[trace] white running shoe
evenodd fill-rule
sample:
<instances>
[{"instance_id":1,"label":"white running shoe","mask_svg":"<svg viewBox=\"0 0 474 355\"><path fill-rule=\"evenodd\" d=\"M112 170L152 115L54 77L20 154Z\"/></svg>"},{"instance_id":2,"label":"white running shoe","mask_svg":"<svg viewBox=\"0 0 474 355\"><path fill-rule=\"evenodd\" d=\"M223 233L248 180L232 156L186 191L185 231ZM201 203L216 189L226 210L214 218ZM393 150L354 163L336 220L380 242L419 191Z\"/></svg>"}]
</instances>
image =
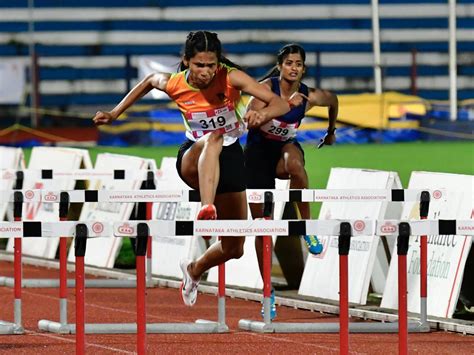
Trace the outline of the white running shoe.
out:
<instances>
[{"instance_id":1,"label":"white running shoe","mask_svg":"<svg viewBox=\"0 0 474 355\"><path fill-rule=\"evenodd\" d=\"M180 267L183 273L183 280L181 286L181 293L184 304L188 306L193 306L196 302L197 296L197 292L199 281L194 281L191 277L188 271L188 266L193 261L186 259L180 261Z\"/></svg>"}]
</instances>

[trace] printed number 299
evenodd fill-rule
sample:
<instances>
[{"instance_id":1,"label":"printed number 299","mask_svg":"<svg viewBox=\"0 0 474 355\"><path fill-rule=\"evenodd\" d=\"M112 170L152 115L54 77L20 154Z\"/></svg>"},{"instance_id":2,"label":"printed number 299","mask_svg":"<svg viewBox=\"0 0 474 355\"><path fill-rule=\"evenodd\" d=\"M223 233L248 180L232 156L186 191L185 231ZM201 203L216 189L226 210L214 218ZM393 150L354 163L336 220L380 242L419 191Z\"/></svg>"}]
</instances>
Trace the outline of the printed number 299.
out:
<instances>
[{"instance_id":1,"label":"printed number 299","mask_svg":"<svg viewBox=\"0 0 474 355\"><path fill-rule=\"evenodd\" d=\"M276 127L272 125L270 129L269 128L269 133L274 133L272 134L284 136L288 134L288 129L286 128Z\"/></svg>"}]
</instances>

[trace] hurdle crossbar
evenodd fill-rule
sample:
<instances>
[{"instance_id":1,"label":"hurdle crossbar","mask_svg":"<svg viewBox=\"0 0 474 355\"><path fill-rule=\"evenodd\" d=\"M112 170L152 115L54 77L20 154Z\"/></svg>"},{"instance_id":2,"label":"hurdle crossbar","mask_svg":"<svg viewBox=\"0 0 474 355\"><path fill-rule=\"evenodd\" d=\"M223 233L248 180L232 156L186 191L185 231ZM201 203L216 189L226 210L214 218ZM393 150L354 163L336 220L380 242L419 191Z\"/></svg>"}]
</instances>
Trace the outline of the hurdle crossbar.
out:
<instances>
[{"instance_id":1,"label":"hurdle crossbar","mask_svg":"<svg viewBox=\"0 0 474 355\"><path fill-rule=\"evenodd\" d=\"M158 190L154 189L121 191L101 190L66 190L26 189L28 190L0 190L0 202L14 202L14 193L18 192L22 193L24 202L36 202L59 203L61 193L68 193L71 203L98 202L123 203L150 202L200 202L199 190ZM274 202L392 202L421 201L422 192L428 193L432 199L443 200L447 197L444 189L431 190L409 189L300 189L280 190L273 190ZM266 190L260 189L248 189L246 191L248 203L263 203Z\"/></svg>"}]
</instances>

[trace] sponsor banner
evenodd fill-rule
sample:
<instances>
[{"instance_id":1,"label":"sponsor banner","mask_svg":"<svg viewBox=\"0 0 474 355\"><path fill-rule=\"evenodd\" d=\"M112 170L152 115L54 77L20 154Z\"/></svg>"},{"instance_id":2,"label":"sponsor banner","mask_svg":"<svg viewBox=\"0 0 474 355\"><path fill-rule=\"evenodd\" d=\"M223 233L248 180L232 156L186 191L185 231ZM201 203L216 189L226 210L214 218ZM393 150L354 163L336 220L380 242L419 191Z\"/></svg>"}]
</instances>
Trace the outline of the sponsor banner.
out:
<instances>
[{"instance_id":1,"label":"sponsor banner","mask_svg":"<svg viewBox=\"0 0 474 355\"><path fill-rule=\"evenodd\" d=\"M52 178L55 179L66 178L76 180L91 180L95 179L108 180L146 180L149 173L153 174L155 180L160 180L162 176L162 172L158 169L142 170L137 171L124 169L119 171L110 169L108 170L84 169L72 170L64 170L54 169L52 172ZM20 169L0 169L0 180L16 180L16 173ZM43 170L21 169L25 178L36 179L42 179Z\"/></svg>"},{"instance_id":2,"label":"sponsor banner","mask_svg":"<svg viewBox=\"0 0 474 355\"><path fill-rule=\"evenodd\" d=\"M16 148L6 147L0 146L0 169L19 169L24 168L24 161L23 152L20 148ZM1 199L0 202L0 221L4 220L7 213L8 207L7 199L4 198L6 193L14 187L15 183L16 175L14 172L9 172L9 170L4 170L1 175L5 177L13 177L10 179L0 180Z\"/></svg>"},{"instance_id":3,"label":"sponsor banner","mask_svg":"<svg viewBox=\"0 0 474 355\"><path fill-rule=\"evenodd\" d=\"M32 202L28 202L23 205L23 214L22 219L25 221L59 221L59 204L50 202L42 201L36 190L45 189L70 190L74 189L75 181L71 179L46 179L48 180L35 179L25 176L23 186L25 199L31 199ZM50 169L69 169L74 170L83 167L88 169L92 167L88 151L83 149L64 148L54 147L34 147L30 158L28 168L33 170ZM55 258L59 242L59 238L38 238L29 240L22 245L22 254L50 259ZM13 240L9 240L7 247L7 251L13 252L14 248L14 244Z\"/></svg>"},{"instance_id":4,"label":"sponsor banner","mask_svg":"<svg viewBox=\"0 0 474 355\"><path fill-rule=\"evenodd\" d=\"M84 204L79 218L81 221L100 220L108 221L112 222L117 221L124 221L129 219L134 206L132 203L89 202ZM100 267L113 268L114 264L122 243L122 238L99 238L88 241L87 250L85 257L85 263L89 265ZM98 170L111 170L119 168L126 168L132 170L148 170L148 163L145 159L138 157L106 153L102 153L97 156L95 167ZM93 179L89 185L89 189L106 191L111 192L119 190L138 190L142 182L139 180L111 180ZM75 262L74 248L70 248L68 257L68 261Z\"/></svg>"},{"instance_id":5,"label":"sponsor banner","mask_svg":"<svg viewBox=\"0 0 474 355\"><path fill-rule=\"evenodd\" d=\"M349 256L349 302L365 305L372 275L374 271L374 264L378 267L376 281L372 281L376 289L382 291L384 286L386 272L388 271L388 264L384 253L378 253L379 237L374 237L375 225L368 226L365 220L372 220L387 217L397 218L400 203L379 201L337 201L323 202L319 216L320 220L337 219L354 221L352 227L354 234L360 231L365 234L352 237ZM324 247L323 253L316 256L308 255L299 291L301 295L318 297L333 300L339 300L339 268L338 239L339 229L318 236ZM333 190L352 189L385 189L400 188L400 184L396 173L391 172L356 169L332 168L328 182L327 189ZM380 256L381 261L377 262Z\"/></svg>"},{"instance_id":6,"label":"sponsor banner","mask_svg":"<svg viewBox=\"0 0 474 355\"><path fill-rule=\"evenodd\" d=\"M398 236L399 232L399 223L406 222L410 224L410 235L412 236L431 235L430 240L439 240L433 244L439 245L444 244L449 244L449 240L453 240L459 236L467 235L471 236L474 235L474 220L455 220L456 226L456 235L448 236L440 235L439 228L439 220L421 220L417 221L409 220L381 220L377 222L377 227L376 231L377 235Z\"/></svg>"},{"instance_id":7,"label":"sponsor banner","mask_svg":"<svg viewBox=\"0 0 474 355\"><path fill-rule=\"evenodd\" d=\"M16 59L7 59L3 58L0 62L0 104L18 104L23 103L23 96L25 95L26 69L24 61Z\"/></svg>"},{"instance_id":8,"label":"sponsor banner","mask_svg":"<svg viewBox=\"0 0 474 355\"><path fill-rule=\"evenodd\" d=\"M183 201L184 202L162 202L153 204L153 219L161 222L166 221L170 221L173 229L168 232L160 233L161 237L153 238L152 243L153 254L152 263L152 270L153 274L171 277L181 278L182 274L179 264L180 260L186 258L196 259L205 251L206 247L205 241L200 237L174 236L174 221L189 221L195 219L200 207L200 203ZM181 179L177 173L176 166L176 158L172 157L164 157L161 162L160 168L163 173L161 180L156 182L157 189L166 190L184 189L186 196L189 188Z\"/></svg>"},{"instance_id":9,"label":"sponsor banner","mask_svg":"<svg viewBox=\"0 0 474 355\"><path fill-rule=\"evenodd\" d=\"M31 238L40 237L40 238L69 237L75 237L75 233L76 225L80 224L86 224L88 231L88 237L110 237L112 234L112 226L109 222L95 221L84 222L72 221L65 221L61 222L41 222L41 235L33 236ZM10 238L21 237L23 236L24 228L23 222L0 222L0 236L3 238ZM27 237L28 241L30 241L30 237Z\"/></svg>"},{"instance_id":10,"label":"sponsor banner","mask_svg":"<svg viewBox=\"0 0 474 355\"><path fill-rule=\"evenodd\" d=\"M265 192L271 191L273 195L273 200L276 201L289 201L289 190L285 190L277 189L273 190L263 189L250 189L246 191L248 203L264 203L264 198Z\"/></svg>"},{"instance_id":11,"label":"sponsor banner","mask_svg":"<svg viewBox=\"0 0 474 355\"><path fill-rule=\"evenodd\" d=\"M21 222L0 222L0 234L1 238L7 238L22 237L23 233L23 223Z\"/></svg>"},{"instance_id":12,"label":"sponsor banner","mask_svg":"<svg viewBox=\"0 0 474 355\"><path fill-rule=\"evenodd\" d=\"M392 189L324 189L311 190L315 192L312 201L317 202L348 202L371 201L392 201ZM405 189L403 192L404 201L420 201L422 191L425 191L429 193L432 199L438 200L441 199L445 199L445 190L441 189L430 190L412 189Z\"/></svg>"},{"instance_id":13,"label":"sponsor banner","mask_svg":"<svg viewBox=\"0 0 474 355\"><path fill-rule=\"evenodd\" d=\"M465 263L473 240L471 236L451 236L428 235L428 258L427 272L428 276L427 305L427 315L441 317L452 317L459 295ZM428 219L455 219L466 220L457 224L457 231L464 231L468 234L473 225L467 221L474 217L473 203L474 199L472 186L474 186L474 176L453 174L426 172L412 172L408 188L446 189L446 199L435 199L430 201ZM420 236L411 237L407 258L408 312L420 313ZM381 305L385 308L398 309L397 289L397 278L398 262L397 258L392 258L386 286ZM404 203L402 218L410 220L419 219L419 203ZM472 279L473 275L463 275Z\"/></svg>"},{"instance_id":14,"label":"sponsor banner","mask_svg":"<svg viewBox=\"0 0 474 355\"><path fill-rule=\"evenodd\" d=\"M339 235L340 231L340 226L342 222L347 222L351 224L352 236L360 236L375 235L376 225L375 221L371 220L347 220L339 219L330 221L326 220L311 220L306 222L306 232L311 235Z\"/></svg>"},{"instance_id":15,"label":"sponsor banner","mask_svg":"<svg viewBox=\"0 0 474 355\"><path fill-rule=\"evenodd\" d=\"M241 258L230 260L226 262L226 284L228 285L258 289L262 289L263 283L260 274L255 247L255 237L251 234L246 237L244 245L244 254ZM275 179L276 194L274 198L275 199L274 210L274 220L279 222L282 218L285 205L284 201L289 199L289 180L285 180ZM218 268L214 267L209 270L208 281L217 283L218 279ZM250 196L254 196L253 191L248 194L248 202L263 202L263 192L261 201L253 201ZM277 264L278 260L275 254L273 256L273 263ZM273 235L272 241L275 244L278 237ZM248 218L253 219L249 208L248 213ZM266 190L260 190L264 192Z\"/></svg>"},{"instance_id":16,"label":"sponsor banner","mask_svg":"<svg viewBox=\"0 0 474 355\"><path fill-rule=\"evenodd\" d=\"M179 190L162 191L146 190L141 190L136 192L122 191L99 191L99 200L102 202L171 202L180 202L184 200L187 201L188 199L188 195L187 191Z\"/></svg>"},{"instance_id":17,"label":"sponsor banner","mask_svg":"<svg viewBox=\"0 0 474 355\"><path fill-rule=\"evenodd\" d=\"M194 222L194 235L225 236L240 236L257 235L261 236L274 235L283 235L287 236L289 232L287 221L275 220L270 221L264 220L233 220L229 226L229 221L203 221L199 220Z\"/></svg>"}]
</instances>

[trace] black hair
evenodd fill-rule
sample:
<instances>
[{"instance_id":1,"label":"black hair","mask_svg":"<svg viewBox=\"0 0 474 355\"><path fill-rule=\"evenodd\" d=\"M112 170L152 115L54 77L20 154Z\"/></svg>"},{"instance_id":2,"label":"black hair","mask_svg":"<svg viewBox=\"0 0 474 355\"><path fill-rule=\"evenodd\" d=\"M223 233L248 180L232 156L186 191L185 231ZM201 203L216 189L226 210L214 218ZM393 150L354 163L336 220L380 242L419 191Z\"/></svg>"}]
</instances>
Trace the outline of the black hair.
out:
<instances>
[{"instance_id":1,"label":"black hair","mask_svg":"<svg viewBox=\"0 0 474 355\"><path fill-rule=\"evenodd\" d=\"M214 52L218 58L218 62L222 63L226 65L237 69L242 70L240 66L234 63L224 56L222 54L222 46L217 34L217 33L206 31L197 31L195 32L190 32L187 37L184 48L183 55L186 60L189 60L193 57L198 53L203 52ZM179 66L179 72L188 68L182 60Z\"/></svg>"},{"instance_id":2,"label":"black hair","mask_svg":"<svg viewBox=\"0 0 474 355\"><path fill-rule=\"evenodd\" d=\"M262 81L271 77L279 76L280 72L277 65L282 65L286 57L290 54L299 53L301 57L304 65L306 59L306 55L305 51L302 46L294 43L286 45L280 49L277 55L277 64L269 70L266 74L260 81Z\"/></svg>"}]
</instances>

